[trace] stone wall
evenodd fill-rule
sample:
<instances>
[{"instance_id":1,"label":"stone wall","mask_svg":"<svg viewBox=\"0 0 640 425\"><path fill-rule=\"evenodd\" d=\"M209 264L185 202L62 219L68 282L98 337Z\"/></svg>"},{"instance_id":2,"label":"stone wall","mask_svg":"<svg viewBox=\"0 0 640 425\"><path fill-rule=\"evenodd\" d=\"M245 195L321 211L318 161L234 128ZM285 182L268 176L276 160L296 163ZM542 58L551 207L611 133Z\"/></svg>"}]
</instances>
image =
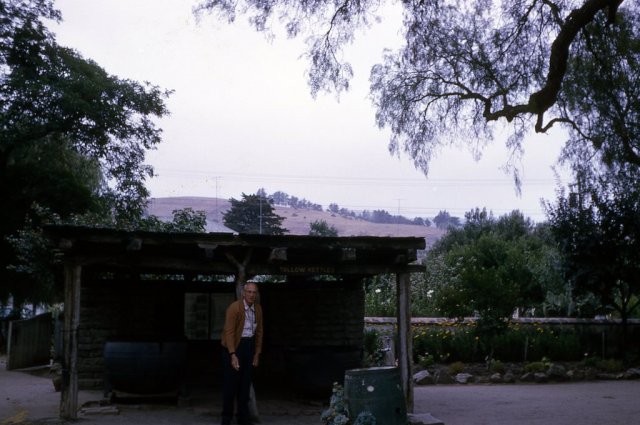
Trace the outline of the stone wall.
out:
<instances>
[{"instance_id":1,"label":"stone wall","mask_svg":"<svg viewBox=\"0 0 640 425\"><path fill-rule=\"evenodd\" d=\"M363 336L364 294L361 282L308 282L299 279L285 284L262 284L260 290L265 319L265 334L262 363L256 378L264 383L277 382L286 385L301 385L312 390L316 386L326 392L335 378L342 375L345 369L359 366ZM84 283L82 288L78 364L80 389L102 389L104 384L104 362L103 355L105 342L111 340L152 341L184 340L184 300L186 291L184 282L126 282L101 281ZM209 384L218 382L220 350L219 340L189 340L189 375ZM209 288L202 286L196 291L233 292L233 284L211 284Z\"/></svg>"},{"instance_id":2,"label":"stone wall","mask_svg":"<svg viewBox=\"0 0 640 425\"><path fill-rule=\"evenodd\" d=\"M79 385L80 389L102 388L104 380L104 363L103 354L105 342L109 340L121 340L162 341L183 339L183 291L174 284L154 284L147 282L124 283L112 282L100 282L82 286L81 292L81 306L78 342L78 357Z\"/></svg>"}]
</instances>

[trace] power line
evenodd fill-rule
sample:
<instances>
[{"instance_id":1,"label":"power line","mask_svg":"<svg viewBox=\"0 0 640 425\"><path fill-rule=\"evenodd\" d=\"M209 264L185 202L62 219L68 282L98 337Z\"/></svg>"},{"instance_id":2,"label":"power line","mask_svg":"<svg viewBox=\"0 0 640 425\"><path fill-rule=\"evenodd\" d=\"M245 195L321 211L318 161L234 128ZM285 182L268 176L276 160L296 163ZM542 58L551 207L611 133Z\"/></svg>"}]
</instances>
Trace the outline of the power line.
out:
<instances>
[{"instance_id":1,"label":"power line","mask_svg":"<svg viewBox=\"0 0 640 425\"><path fill-rule=\"evenodd\" d=\"M387 177L365 177L318 175L266 174L234 173L213 173L206 171L165 169L158 176L170 175L197 178L224 178L236 182L276 182L306 184L326 184L351 186L363 185L367 186L373 184L397 187L432 186L442 187L467 186L514 186L514 181L507 177L503 179L493 178L432 178L418 179ZM523 186L547 185L556 183L556 179L544 178L536 178L528 179L524 178L522 182Z\"/></svg>"}]
</instances>

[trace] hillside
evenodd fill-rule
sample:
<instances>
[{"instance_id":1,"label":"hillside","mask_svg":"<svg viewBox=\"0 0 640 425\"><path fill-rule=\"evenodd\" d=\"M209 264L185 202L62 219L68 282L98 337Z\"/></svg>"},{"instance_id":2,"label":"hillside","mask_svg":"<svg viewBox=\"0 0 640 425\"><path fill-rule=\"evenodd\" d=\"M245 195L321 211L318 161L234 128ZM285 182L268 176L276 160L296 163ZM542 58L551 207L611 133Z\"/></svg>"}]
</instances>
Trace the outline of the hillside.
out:
<instances>
[{"instance_id":1,"label":"hillside","mask_svg":"<svg viewBox=\"0 0 640 425\"><path fill-rule=\"evenodd\" d=\"M283 227L289 230L289 234L308 235L311 223L318 220L324 220L338 230L340 236L405 236L424 237L429 247L445 233L440 229L418 225L374 223L350 217L345 217L328 212L303 209L295 209L290 207L276 206L275 213L284 218ZM151 198L147 212L157 216L164 220L172 220L172 210L190 207L196 210L201 210L205 211L208 221L207 231L213 232L218 231L224 231L222 215L231 206L227 199L199 197L170 197L166 198Z\"/></svg>"}]
</instances>

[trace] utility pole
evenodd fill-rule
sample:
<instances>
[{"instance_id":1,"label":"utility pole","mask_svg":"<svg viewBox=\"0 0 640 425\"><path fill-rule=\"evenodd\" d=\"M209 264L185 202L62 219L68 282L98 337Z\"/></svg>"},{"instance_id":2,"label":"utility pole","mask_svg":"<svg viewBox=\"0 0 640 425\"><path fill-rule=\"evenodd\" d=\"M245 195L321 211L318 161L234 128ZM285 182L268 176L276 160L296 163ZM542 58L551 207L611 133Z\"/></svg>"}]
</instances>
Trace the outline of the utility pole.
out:
<instances>
[{"instance_id":1,"label":"utility pole","mask_svg":"<svg viewBox=\"0 0 640 425\"><path fill-rule=\"evenodd\" d=\"M402 199L400 198L396 198L398 205L397 209L396 224L396 235L399 236L399 232L400 216L400 204Z\"/></svg>"},{"instance_id":2,"label":"utility pole","mask_svg":"<svg viewBox=\"0 0 640 425\"><path fill-rule=\"evenodd\" d=\"M259 233L261 236L262 232L262 222L263 218L262 209L262 196L259 196Z\"/></svg>"}]
</instances>

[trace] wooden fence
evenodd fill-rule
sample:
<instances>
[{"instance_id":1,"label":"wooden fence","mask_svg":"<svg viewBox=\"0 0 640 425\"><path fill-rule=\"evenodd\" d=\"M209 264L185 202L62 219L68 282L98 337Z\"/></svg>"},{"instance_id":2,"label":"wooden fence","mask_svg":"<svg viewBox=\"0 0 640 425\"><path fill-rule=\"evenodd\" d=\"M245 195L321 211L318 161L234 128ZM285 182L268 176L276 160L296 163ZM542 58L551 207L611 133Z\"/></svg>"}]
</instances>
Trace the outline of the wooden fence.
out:
<instances>
[{"instance_id":1,"label":"wooden fence","mask_svg":"<svg viewBox=\"0 0 640 425\"><path fill-rule=\"evenodd\" d=\"M51 354L53 331L53 318L51 313L46 313L37 316L30 319L11 321L9 325L7 352L7 370L17 369L48 364L51 358Z\"/></svg>"}]
</instances>

